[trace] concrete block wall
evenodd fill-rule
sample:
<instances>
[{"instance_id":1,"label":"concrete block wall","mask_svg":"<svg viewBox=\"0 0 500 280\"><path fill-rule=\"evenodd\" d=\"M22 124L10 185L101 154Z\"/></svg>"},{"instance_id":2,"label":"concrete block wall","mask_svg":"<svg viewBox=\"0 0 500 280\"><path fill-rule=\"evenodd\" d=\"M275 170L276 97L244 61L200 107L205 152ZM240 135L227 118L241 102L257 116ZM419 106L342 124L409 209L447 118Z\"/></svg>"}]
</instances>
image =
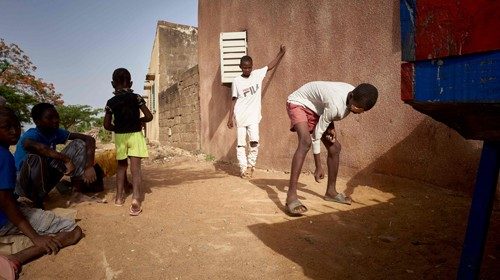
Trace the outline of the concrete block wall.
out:
<instances>
[{"instance_id":1,"label":"concrete block wall","mask_svg":"<svg viewBox=\"0 0 500 280\"><path fill-rule=\"evenodd\" d=\"M160 141L161 134L166 133L160 130L159 125L160 114L159 109L159 93L166 91L166 90L178 81L180 76L186 71L197 64L197 42L198 32L196 27L172 23L164 21L158 21L156 34L151 55L151 59L148 69L148 74L154 76L154 81L145 81L145 86L154 87L155 98L153 98L151 90L145 90L145 94L149 99L148 105L153 113L153 120L147 124L147 131L146 135L149 140L155 142Z\"/></svg>"},{"instance_id":2,"label":"concrete block wall","mask_svg":"<svg viewBox=\"0 0 500 280\"><path fill-rule=\"evenodd\" d=\"M200 136L200 114L199 89L199 79L198 66L195 66L178 76L177 82L159 94L159 132L160 130L159 140L161 144L169 145L191 151L199 151L201 143Z\"/></svg>"}]
</instances>

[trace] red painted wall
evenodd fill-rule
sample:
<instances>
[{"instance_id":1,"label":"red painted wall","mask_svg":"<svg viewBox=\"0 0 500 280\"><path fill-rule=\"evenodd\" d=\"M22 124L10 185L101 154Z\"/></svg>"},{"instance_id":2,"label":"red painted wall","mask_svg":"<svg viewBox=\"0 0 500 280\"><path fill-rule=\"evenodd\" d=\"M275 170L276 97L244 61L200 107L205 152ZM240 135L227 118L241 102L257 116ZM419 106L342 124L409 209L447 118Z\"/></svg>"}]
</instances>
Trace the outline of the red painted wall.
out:
<instances>
[{"instance_id":1,"label":"red painted wall","mask_svg":"<svg viewBox=\"0 0 500 280\"><path fill-rule=\"evenodd\" d=\"M467 54L500 49L500 18L499 14L500 10L500 1L496 0L416 0L417 14L415 23L416 31L415 43L416 55L417 60Z\"/></svg>"}]
</instances>

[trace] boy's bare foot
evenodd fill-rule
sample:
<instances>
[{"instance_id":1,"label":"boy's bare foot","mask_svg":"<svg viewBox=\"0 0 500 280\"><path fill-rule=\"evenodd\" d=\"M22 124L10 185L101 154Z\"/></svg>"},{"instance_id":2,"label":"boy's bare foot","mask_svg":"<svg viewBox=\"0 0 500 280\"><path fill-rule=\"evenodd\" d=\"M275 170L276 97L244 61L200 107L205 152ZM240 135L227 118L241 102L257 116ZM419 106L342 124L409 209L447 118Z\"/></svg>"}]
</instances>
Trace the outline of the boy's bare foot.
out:
<instances>
[{"instance_id":1,"label":"boy's bare foot","mask_svg":"<svg viewBox=\"0 0 500 280\"><path fill-rule=\"evenodd\" d=\"M133 199L130 207L129 214L132 216L137 216L142 212L142 208L140 203L137 199Z\"/></svg>"}]
</instances>

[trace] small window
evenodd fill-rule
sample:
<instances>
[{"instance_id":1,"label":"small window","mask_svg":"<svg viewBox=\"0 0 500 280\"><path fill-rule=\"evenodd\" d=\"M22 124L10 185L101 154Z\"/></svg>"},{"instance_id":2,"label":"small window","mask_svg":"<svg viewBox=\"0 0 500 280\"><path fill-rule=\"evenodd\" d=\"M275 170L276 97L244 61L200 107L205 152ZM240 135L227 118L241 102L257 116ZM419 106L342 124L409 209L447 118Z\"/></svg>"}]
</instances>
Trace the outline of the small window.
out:
<instances>
[{"instance_id":1,"label":"small window","mask_svg":"<svg viewBox=\"0 0 500 280\"><path fill-rule=\"evenodd\" d=\"M239 63L241 58L247 54L247 37L246 32L221 32L220 35L220 48L221 70L221 83L232 83L233 79L238 76L242 73L239 67Z\"/></svg>"}]
</instances>

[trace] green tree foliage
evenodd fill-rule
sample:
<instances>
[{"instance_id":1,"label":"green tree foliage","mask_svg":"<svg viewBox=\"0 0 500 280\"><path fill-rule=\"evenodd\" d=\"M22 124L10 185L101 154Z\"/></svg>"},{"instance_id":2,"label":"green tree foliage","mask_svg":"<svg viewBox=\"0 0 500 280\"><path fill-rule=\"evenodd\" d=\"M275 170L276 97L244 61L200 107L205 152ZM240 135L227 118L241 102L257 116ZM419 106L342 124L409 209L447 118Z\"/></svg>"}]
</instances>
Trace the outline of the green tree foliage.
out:
<instances>
[{"instance_id":1,"label":"green tree foliage","mask_svg":"<svg viewBox=\"0 0 500 280\"><path fill-rule=\"evenodd\" d=\"M100 128L102 125L102 116L99 115L104 111L101 109L95 109L87 105L60 105L56 107L58 112L60 116L60 125L67 130L71 130L79 132L84 132L90 130L95 127L96 128Z\"/></svg>"},{"instance_id":2,"label":"green tree foliage","mask_svg":"<svg viewBox=\"0 0 500 280\"><path fill-rule=\"evenodd\" d=\"M17 114L22 124L23 123L30 123L31 121L30 113L30 109L33 105L37 103L37 100L31 95L24 93L17 93L13 88L2 85L0 85L0 96L2 96L6 99L7 103Z\"/></svg>"}]
</instances>

